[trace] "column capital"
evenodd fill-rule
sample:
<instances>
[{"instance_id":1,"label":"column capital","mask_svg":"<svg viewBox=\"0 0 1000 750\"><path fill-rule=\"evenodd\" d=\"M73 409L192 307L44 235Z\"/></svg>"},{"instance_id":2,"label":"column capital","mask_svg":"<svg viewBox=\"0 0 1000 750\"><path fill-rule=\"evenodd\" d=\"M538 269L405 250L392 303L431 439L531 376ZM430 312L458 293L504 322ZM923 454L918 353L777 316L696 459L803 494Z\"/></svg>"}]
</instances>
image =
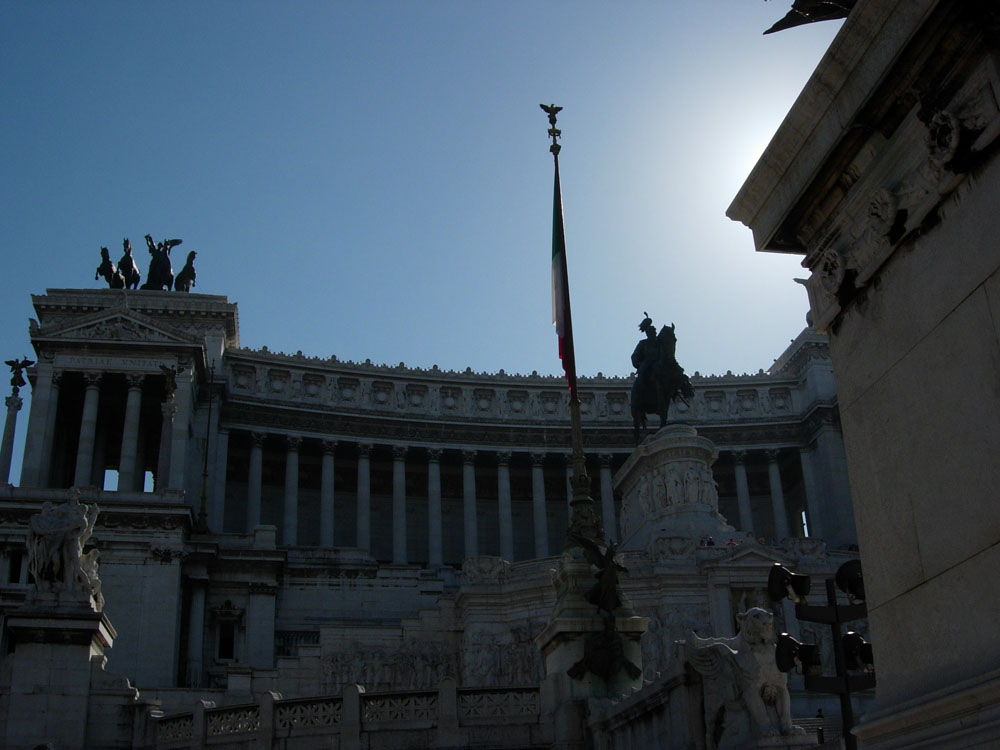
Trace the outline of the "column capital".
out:
<instances>
[{"instance_id":1,"label":"column capital","mask_svg":"<svg viewBox=\"0 0 1000 750\"><path fill-rule=\"evenodd\" d=\"M357 449L359 458L369 459L373 448L373 444L369 443L357 443Z\"/></svg>"},{"instance_id":2,"label":"column capital","mask_svg":"<svg viewBox=\"0 0 1000 750\"><path fill-rule=\"evenodd\" d=\"M136 389L141 389L145 376L144 374L126 374L126 382L129 390Z\"/></svg>"},{"instance_id":3,"label":"column capital","mask_svg":"<svg viewBox=\"0 0 1000 750\"><path fill-rule=\"evenodd\" d=\"M501 466L508 467L510 463L512 455L512 451L498 451L496 454L498 465Z\"/></svg>"},{"instance_id":4,"label":"column capital","mask_svg":"<svg viewBox=\"0 0 1000 750\"><path fill-rule=\"evenodd\" d=\"M285 438L286 447L289 452L298 452L299 449L302 442L302 437L295 435L287 435Z\"/></svg>"},{"instance_id":5,"label":"column capital","mask_svg":"<svg viewBox=\"0 0 1000 750\"><path fill-rule=\"evenodd\" d=\"M392 446L393 461L400 461L405 460L408 450L408 446L400 446Z\"/></svg>"},{"instance_id":6,"label":"column capital","mask_svg":"<svg viewBox=\"0 0 1000 750\"><path fill-rule=\"evenodd\" d=\"M768 449L764 451L764 452L768 462L771 463L776 463L781 449Z\"/></svg>"},{"instance_id":7,"label":"column capital","mask_svg":"<svg viewBox=\"0 0 1000 750\"><path fill-rule=\"evenodd\" d=\"M58 388L61 384L63 377L64 373L62 370L53 371L51 378L52 385Z\"/></svg>"},{"instance_id":8,"label":"column capital","mask_svg":"<svg viewBox=\"0 0 1000 750\"><path fill-rule=\"evenodd\" d=\"M443 453L443 449L438 447L427 447L428 462L440 462L441 457Z\"/></svg>"},{"instance_id":9,"label":"column capital","mask_svg":"<svg viewBox=\"0 0 1000 750\"><path fill-rule=\"evenodd\" d=\"M538 467L544 466L545 461L547 454L544 452L536 452L530 452L530 458L533 466Z\"/></svg>"},{"instance_id":10,"label":"column capital","mask_svg":"<svg viewBox=\"0 0 1000 750\"><path fill-rule=\"evenodd\" d=\"M748 450L743 449L731 451L735 464L745 464L748 456Z\"/></svg>"},{"instance_id":11,"label":"column capital","mask_svg":"<svg viewBox=\"0 0 1000 750\"><path fill-rule=\"evenodd\" d=\"M608 453L599 454L600 467L610 469L613 457L613 455Z\"/></svg>"},{"instance_id":12,"label":"column capital","mask_svg":"<svg viewBox=\"0 0 1000 750\"><path fill-rule=\"evenodd\" d=\"M462 450L463 464L474 464L477 454L477 450Z\"/></svg>"},{"instance_id":13,"label":"column capital","mask_svg":"<svg viewBox=\"0 0 1000 750\"><path fill-rule=\"evenodd\" d=\"M97 372L86 372L82 374L86 388L95 388L99 387L102 379L103 373Z\"/></svg>"},{"instance_id":14,"label":"column capital","mask_svg":"<svg viewBox=\"0 0 1000 750\"><path fill-rule=\"evenodd\" d=\"M251 434L252 446L258 448L262 448L265 441L267 437L267 433L254 431Z\"/></svg>"},{"instance_id":15,"label":"column capital","mask_svg":"<svg viewBox=\"0 0 1000 750\"><path fill-rule=\"evenodd\" d=\"M338 441L331 439L326 440L322 440L321 445L323 454L328 454L332 455L335 451Z\"/></svg>"},{"instance_id":16,"label":"column capital","mask_svg":"<svg viewBox=\"0 0 1000 750\"><path fill-rule=\"evenodd\" d=\"M573 469L573 454L569 453L562 454L564 463L567 469Z\"/></svg>"},{"instance_id":17,"label":"column capital","mask_svg":"<svg viewBox=\"0 0 1000 750\"><path fill-rule=\"evenodd\" d=\"M5 403L8 409L8 410L19 411L23 404L23 399L16 395L12 395L5 398Z\"/></svg>"}]
</instances>

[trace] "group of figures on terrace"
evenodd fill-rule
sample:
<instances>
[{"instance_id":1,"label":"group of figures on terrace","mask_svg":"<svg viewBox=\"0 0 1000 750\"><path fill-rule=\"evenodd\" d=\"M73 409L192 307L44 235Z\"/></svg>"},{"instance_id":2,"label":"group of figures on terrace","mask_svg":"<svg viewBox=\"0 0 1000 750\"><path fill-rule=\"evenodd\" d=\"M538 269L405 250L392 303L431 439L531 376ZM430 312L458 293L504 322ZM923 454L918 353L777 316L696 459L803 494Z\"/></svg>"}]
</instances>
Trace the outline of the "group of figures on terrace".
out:
<instances>
[{"instance_id":1,"label":"group of figures on terrace","mask_svg":"<svg viewBox=\"0 0 1000 750\"><path fill-rule=\"evenodd\" d=\"M188 293L195 284L196 275L193 264L196 255L196 251L189 252L184 266L175 278L170 259L170 253L173 248L183 243L181 239L171 239L156 243L148 233L144 238L151 258L146 282L140 288L141 275L132 254L132 245L128 238L123 239L123 254L117 266L112 262L107 247L101 247L101 264L96 268L95 279L103 277L111 289L171 290Z\"/></svg>"},{"instance_id":2,"label":"group of figures on terrace","mask_svg":"<svg viewBox=\"0 0 1000 750\"><path fill-rule=\"evenodd\" d=\"M28 540L28 566L37 591L58 594L80 594L92 598L97 610L101 610L104 603L98 571L98 552L96 548L84 553L85 545L92 535L99 510L96 504L87 505L79 502L79 490L72 488L68 502L62 503L44 502L41 512L30 517Z\"/></svg>"}]
</instances>

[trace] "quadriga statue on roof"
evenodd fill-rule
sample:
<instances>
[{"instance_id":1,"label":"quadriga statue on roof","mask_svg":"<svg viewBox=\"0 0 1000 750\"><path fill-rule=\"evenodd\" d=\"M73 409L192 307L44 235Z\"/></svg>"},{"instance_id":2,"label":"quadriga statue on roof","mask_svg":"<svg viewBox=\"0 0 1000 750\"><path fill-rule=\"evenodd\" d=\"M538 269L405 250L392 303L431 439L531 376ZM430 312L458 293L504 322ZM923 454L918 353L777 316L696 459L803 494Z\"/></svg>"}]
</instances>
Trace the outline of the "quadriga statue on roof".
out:
<instances>
[{"instance_id":1,"label":"quadriga statue on roof","mask_svg":"<svg viewBox=\"0 0 1000 750\"><path fill-rule=\"evenodd\" d=\"M762 608L754 607L736 616L740 623L740 633L733 638L701 638L693 633L688 640L678 642L684 659L703 679L704 715L707 750L739 750L757 747L761 738L804 734L804 730L792 723L786 674L778 669L775 660L775 641L773 615Z\"/></svg>"},{"instance_id":2,"label":"quadriga statue on roof","mask_svg":"<svg viewBox=\"0 0 1000 750\"><path fill-rule=\"evenodd\" d=\"M147 282L139 288L146 290L171 290L174 280L174 276L170 259L170 250L183 242L179 239L166 240L161 243L155 243L150 235L146 234L145 239L151 259L147 276Z\"/></svg>"},{"instance_id":3,"label":"quadriga statue on roof","mask_svg":"<svg viewBox=\"0 0 1000 750\"><path fill-rule=\"evenodd\" d=\"M634 437L636 445L640 442L641 432L646 426L646 415L652 413L659 414L661 429L667 423L670 404L677 397L688 403L695 396L688 378L675 358L676 338L674 325L663 326L658 334L650 317L645 313L639 328L647 337L640 341L633 352L631 360L637 371L631 394L631 409L634 425Z\"/></svg>"},{"instance_id":4,"label":"quadriga statue on roof","mask_svg":"<svg viewBox=\"0 0 1000 750\"><path fill-rule=\"evenodd\" d=\"M84 554L83 549L93 532L99 510L96 504L87 505L79 502L79 490L70 489L70 500L61 504L45 502L40 513L33 515L29 520L28 549L28 564L36 589L41 592L77 592L94 597L98 610L103 604L97 570L97 549Z\"/></svg>"}]
</instances>

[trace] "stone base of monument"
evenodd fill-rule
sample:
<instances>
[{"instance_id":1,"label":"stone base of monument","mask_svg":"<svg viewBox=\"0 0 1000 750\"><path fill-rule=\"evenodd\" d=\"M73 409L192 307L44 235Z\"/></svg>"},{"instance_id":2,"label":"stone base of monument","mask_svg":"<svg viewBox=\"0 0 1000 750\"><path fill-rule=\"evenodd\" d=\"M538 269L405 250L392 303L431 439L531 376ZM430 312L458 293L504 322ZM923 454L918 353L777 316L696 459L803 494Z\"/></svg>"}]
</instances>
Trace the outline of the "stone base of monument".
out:
<instances>
[{"instance_id":1,"label":"stone base of monument","mask_svg":"<svg viewBox=\"0 0 1000 750\"><path fill-rule=\"evenodd\" d=\"M815 747L818 743L816 735L811 733L806 734L794 735L786 735L756 739L753 748L760 750L789 750L808 747Z\"/></svg>"},{"instance_id":2,"label":"stone base of monument","mask_svg":"<svg viewBox=\"0 0 1000 750\"><path fill-rule=\"evenodd\" d=\"M584 596L595 582L593 567L575 551L564 554L553 576L557 591L557 600L551 619L535 641L542 654L546 674L541 691L542 713L549 716L553 730L553 749L566 750L585 747L587 701L591 699L617 698L642 686L642 660L640 640L648 628L649 618L634 616L629 600L624 599L613 615L599 611ZM607 673L603 676L594 672L592 667Z\"/></svg>"},{"instance_id":3,"label":"stone base of monument","mask_svg":"<svg viewBox=\"0 0 1000 750\"><path fill-rule=\"evenodd\" d=\"M704 539L711 536L719 544L737 533L718 512L718 495L711 468L719 453L714 443L698 434L696 428L683 424L668 424L640 444L614 477L614 488L622 495L621 527L622 548L653 551L660 539Z\"/></svg>"},{"instance_id":4,"label":"stone base of monument","mask_svg":"<svg viewBox=\"0 0 1000 750\"><path fill-rule=\"evenodd\" d=\"M91 607L89 597L41 593L35 595L21 607L7 612L5 617L10 649L9 664L10 683L4 747L9 750L30 749L49 742L54 747L88 747L88 715L91 698L93 659L103 666L105 650L111 647L117 634L106 616Z\"/></svg>"}]
</instances>

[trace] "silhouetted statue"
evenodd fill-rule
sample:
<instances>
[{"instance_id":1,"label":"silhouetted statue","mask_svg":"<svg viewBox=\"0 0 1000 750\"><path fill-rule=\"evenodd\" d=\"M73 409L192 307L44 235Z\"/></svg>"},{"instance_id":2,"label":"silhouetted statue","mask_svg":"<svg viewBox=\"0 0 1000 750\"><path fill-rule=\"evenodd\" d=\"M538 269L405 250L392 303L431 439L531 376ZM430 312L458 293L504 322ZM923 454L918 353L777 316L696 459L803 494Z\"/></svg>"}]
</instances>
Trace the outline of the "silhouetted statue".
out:
<instances>
[{"instance_id":1,"label":"silhouetted statue","mask_svg":"<svg viewBox=\"0 0 1000 750\"><path fill-rule=\"evenodd\" d=\"M155 243L149 234L144 237L151 257L147 280L140 288L146 290L170 290L173 284L174 277L170 260L170 250L183 242L178 239L167 240L161 243Z\"/></svg>"},{"instance_id":2,"label":"silhouetted statue","mask_svg":"<svg viewBox=\"0 0 1000 750\"><path fill-rule=\"evenodd\" d=\"M784 17L763 33L768 34L806 24L822 21L843 19L847 17L855 5L857 0L794 0L791 9Z\"/></svg>"},{"instance_id":3,"label":"silhouetted statue","mask_svg":"<svg viewBox=\"0 0 1000 750\"><path fill-rule=\"evenodd\" d=\"M95 273L95 281L102 275L109 285L109 288L116 289L121 289L125 287L124 279L110 259L108 250L105 246L100 249L102 260Z\"/></svg>"},{"instance_id":4,"label":"silhouetted statue","mask_svg":"<svg viewBox=\"0 0 1000 750\"><path fill-rule=\"evenodd\" d=\"M195 284L196 273L193 264L196 254L195 250L188 253L186 263L180 272L176 276L174 284L174 290L180 292L189 292Z\"/></svg>"},{"instance_id":5,"label":"silhouetted statue","mask_svg":"<svg viewBox=\"0 0 1000 750\"><path fill-rule=\"evenodd\" d=\"M689 380L675 358L676 340L674 325L663 326L658 335L651 319L646 315L639 327L646 336L636 347L632 355L632 364L638 370L631 394L631 409L633 418L635 444L640 443L640 430L646 427L646 415L652 413L660 415L660 428L667 424L670 404L676 398L680 398L686 403L695 396Z\"/></svg>"},{"instance_id":6,"label":"silhouetted statue","mask_svg":"<svg viewBox=\"0 0 1000 750\"><path fill-rule=\"evenodd\" d=\"M26 358L22 358L22 360L9 360L4 363L10 367L12 377L10 382L13 390L13 394L17 395L20 388L26 385L23 375L23 370L36 363Z\"/></svg>"},{"instance_id":7,"label":"silhouetted statue","mask_svg":"<svg viewBox=\"0 0 1000 750\"><path fill-rule=\"evenodd\" d=\"M124 281L124 288L129 289L137 289L141 278L138 268L132 255L132 247L128 238L123 238L123 255L118 264L118 270Z\"/></svg>"},{"instance_id":8,"label":"silhouetted statue","mask_svg":"<svg viewBox=\"0 0 1000 750\"><path fill-rule=\"evenodd\" d=\"M595 575L597 581L585 596L586 600L597 607L599 612L604 611L610 614L620 607L622 603L619 595L618 584L618 573L628 573L627 569L616 560L617 548L613 542L608 543L603 553L598 544L592 540L571 531L568 535L572 541L582 549L588 561L599 570Z\"/></svg>"}]
</instances>

